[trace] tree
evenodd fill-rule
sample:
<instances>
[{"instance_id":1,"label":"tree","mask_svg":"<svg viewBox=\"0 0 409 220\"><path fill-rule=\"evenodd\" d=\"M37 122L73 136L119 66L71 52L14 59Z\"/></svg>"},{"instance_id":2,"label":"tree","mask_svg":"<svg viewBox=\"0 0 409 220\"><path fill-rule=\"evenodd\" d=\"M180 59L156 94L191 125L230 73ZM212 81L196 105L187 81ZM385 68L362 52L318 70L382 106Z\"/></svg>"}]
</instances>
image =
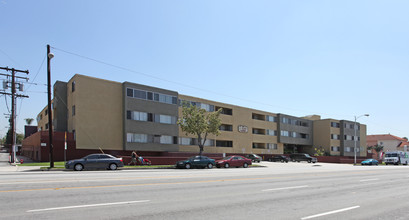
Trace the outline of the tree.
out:
<instances>
[{"instance_id":1,"label":"tree","mask_svg":"<svg viewBox=\"0 0 409 220\"><path fill-rule=\"evenodd\" d=\"M325 150L321 147L317 148L316 146L314 149L315 151L314 156L324 156L325 154Z\"/></svg>"},{"instance_id":2,"label":"tree","mask_svg":"<svg viewBox=\"0 0 409 220\"><path fill-rule=\"evenodd\" d=\"M377 145L371 146L370 146L366 149L371 150L372 150L372 149L376 151L378 153L382 151L383 151L384 146L376 144Z\"/></svg>"},{"instance_id":3,"label":"tree","mask_svg":"<svg viewBox=\"0 0 409 220\"><path fill-rule=\"evenodd\" d=\"M408 141L408 138L406 137L401 138L404 139L407 141Z\"/></svg>"},{"instance_id":4,"label":"tree","mask_svg":"<svg viewBox=\"0 0 409 220\"><path fill-rule=\"evenodd\" d=\"M27 119L23 119L26 121L27 125L31 125L31 123L35 120L32 118L25 118Z\"/></svg>"},{"instance_id":5,"label":"tree","mask_svg":"<svg viewBox=\"0 0 409 220\"><path fill-rule=\"evenodd\" d=\"M4 146L8 148L11 148L12 140L13 136L12 138L12 133L11 129L9 129L6 135L4 142ZM23 139L24 139L24 135L22 134L20 134L16 133L16 144L21 144Z\"/></svg>"},{"instance_id":6,"label":"tree","mask_svg":"<svg viewBox=\"0 0 409 220\"><path fill-rule=\"evenodd\" d=\"M200 151L199 155L202 155L206 141L209 134L219 135L220 133L219 127L221 126L221 121L219 117L222 110L221 107L218 111L212 112L206 112L206 110L197 107L185 102L182 105L182 118L178 119L178 124L182 131L186 133L186 135L191 134L195 135L197 138Z\"/></svg>"}]
</instances>

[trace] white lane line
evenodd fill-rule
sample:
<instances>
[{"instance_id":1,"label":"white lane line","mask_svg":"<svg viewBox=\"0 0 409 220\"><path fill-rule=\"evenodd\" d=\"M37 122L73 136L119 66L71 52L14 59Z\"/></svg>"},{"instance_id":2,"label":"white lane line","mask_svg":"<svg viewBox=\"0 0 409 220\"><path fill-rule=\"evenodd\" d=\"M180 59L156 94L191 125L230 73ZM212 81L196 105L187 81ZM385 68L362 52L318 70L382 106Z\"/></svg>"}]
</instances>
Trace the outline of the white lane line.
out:
<instances>
[{"instance_id":1,"label":"white lane line","mask_svg":"<svg viewBox=\"0 0 409 220\"><path fill-rule=\"evenodd\" d=\"M368 179L360 180L360 182L364 182L373 181L380 180L377 178L373 179Z\"/></svg>"},{"instance_id":2,"label":"white lane line","mask_svg":"<svg viewBox=\"0 0 409 220\"><path fill-rule=\"evenodd\" d=\"M281 188L267 189L261 191L275 191L284 190L293 189L304 188L308 187L308 185L305 185L301 186L287 187Z\"/></svg>"},{"instance_id":3,"label":"white lane line","mask_svg":"<svg viewBox=\"0 0 409 220\"><path fill-rule=\"evenodd\" d=\"M358 208L360 208L360 206L354 206L352 207L346 208L332 211L319 214L305 217L301 218L301 220L303 220L315 218L323 216L337 213L346 211Z\"/></svg>"},{"instance_id":4,"label":"white lane line","mask_svg":"<svg viewBox=\"0 0 409 220\"><path fill-rule=\"evenodd\" d=\"M74 206L58 207L42 209L29 210L25 212L33 212L50 211L56 210L71 209L80 208L95 207L102 206L119 205L137 203L148 202L151 200L140 200L138 201L130 201L111 203L104 203L96 204L82 205Z\"/></svg>"}]
</instances>

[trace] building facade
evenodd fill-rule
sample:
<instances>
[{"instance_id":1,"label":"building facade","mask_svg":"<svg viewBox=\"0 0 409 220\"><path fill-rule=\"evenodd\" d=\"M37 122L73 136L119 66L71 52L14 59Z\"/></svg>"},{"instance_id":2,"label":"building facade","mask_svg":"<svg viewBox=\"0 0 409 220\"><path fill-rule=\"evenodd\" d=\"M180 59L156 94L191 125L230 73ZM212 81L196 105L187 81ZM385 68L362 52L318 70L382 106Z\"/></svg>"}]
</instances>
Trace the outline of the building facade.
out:
<instances>
[{"instance_id":1,"label":"building facade","mask_svg":"<svg viewBox=\"0 0 409 220\"><path fill-rule=\"evenodd\" d=\"M331 155L336 156L354 156L354 149L356 149L357 156L364 157L367 155L366 146L366 125L349 121L344 120L326 119L321 120L313 120L314 128L314 146L317 147L322 148Z\"/></svg>"},{"instance_id":2,"label":"building facade","mask_svg":"<svg viewBox=\"0 0 409 220\"><path fill-rule=\"evenodd\" d=\"M67 82L57 81L54 86L53 113L53 127L57 131L65 131L73 133L77 149L98 150L108 150L150 152L198 152L197 139L193 136L182 132L177 124L177 120L182 116L182 110L181 103L189 103L210 112L222 109L220 117L222 124L220 128L221 132L219 136L209 135L205 147L205 153L276 154L302 152L314 154L316 146L324 149L327 155L342 156L352 156L351 148L355 146L359 149L359 156L366 156L366 135L366 125L343 120L326 119L321 120L319 116L296 117L291 115L272 113L180 94L178 92L129 82L120 83L76 74ZM48 117L45 117L46 107L37 117L39 130L47 130Z\"/></svg>"}]
</instances>

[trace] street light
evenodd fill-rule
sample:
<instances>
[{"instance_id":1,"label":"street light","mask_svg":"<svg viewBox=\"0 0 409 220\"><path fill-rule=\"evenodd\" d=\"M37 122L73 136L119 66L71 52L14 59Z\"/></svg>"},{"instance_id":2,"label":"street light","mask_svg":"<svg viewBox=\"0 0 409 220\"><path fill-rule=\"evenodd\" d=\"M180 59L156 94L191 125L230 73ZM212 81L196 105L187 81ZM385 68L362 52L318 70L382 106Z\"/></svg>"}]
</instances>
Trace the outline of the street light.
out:
<instances>
[{"instance_id":1,"label":"street light","mask_svg":"<svg viewBox=\"0 0 409 220\"><path fill-rule=\"evenodd\" d=\"M368 117L370 115L368 114L363 114L365 115L355 116L353 117L355 118L354 125L354 130L355 132L354 139L357 137L357 129L356 125L357 123L357 119L364 116ZM357 154L356 156L357 149L356 151L357 140L354 140L354 161L354 165L356 165L356 160Z\"/></svg>"},{"instance_id":2,"label":"street light","mask_svg":"<svg viewBox=\"0 0 409 220\"><path fill-rule=\"evenodd\" d=\"M54 56L54 54L50 53L50 45L47 45L47 71L48 91L48 117L49 141L49 154L50 164L50 168L54 168L53 151L53 134L52 117L51 98L51 76L50 65L50 61Z\"/></svg>"}]
</instances>

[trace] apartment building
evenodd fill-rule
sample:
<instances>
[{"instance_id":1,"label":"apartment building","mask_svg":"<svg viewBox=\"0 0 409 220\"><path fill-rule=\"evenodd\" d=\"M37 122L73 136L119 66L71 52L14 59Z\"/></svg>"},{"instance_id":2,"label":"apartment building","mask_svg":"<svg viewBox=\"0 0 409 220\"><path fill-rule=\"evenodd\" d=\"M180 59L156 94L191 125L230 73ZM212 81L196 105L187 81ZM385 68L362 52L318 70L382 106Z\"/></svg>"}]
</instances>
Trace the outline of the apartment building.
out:
<instances>
[{"instance_id":1,"label":"apartment building","mask_svg":"<svg viewBox=\"0 0 409 220\"><path fill-rule=\"evenodd\" d=\"M333 155L347 156L352 155L351 148L357 142L362 156L366 156L366 150L363 150L361 144L366 142L366 126L357 123L357 135L350 121L327 119L321 121L320 116L296 117L291 115L272 113L180 94L178 92L130 82L120 83L76 74L67 82L57 81L54 87L53 112L53 127L57 131L67 131L73 133L77 149L98 150L136 151L141 152L198 152L196 137L182 132L177 124L177 120L181 117L182 108L181 103L186 102L204 109L210 112L222 109L220 117L222 122L220 136L209 135L205 147L205 153L235 153L278 154L300 152L314 153L314 146L323 147L328 154ZM48 117L44 117L46 107L37 117L39 129L47 130Z\"/></svg>"},{"instance_id":2,"label":"apartment building","mask_svg":"<svg viewBox=\"0 0 409 220\"><path fill-rule=\"evenodd\" d=\"M317 120L316 117L313 122L314 132L314 147L321 147L332 156L354 156L354 151L356 146L357 156L365 157L367 155L366 146L366 125L358 123L352 121L342 120L329 119Z\"/></svg>"},{"instance_id":3,"label":"apartment building","mask_svg":"<svg viewBox=\"0 0 409 220\"><path fill-rule=\"evenodd\" d=\"M368 135L367 138L367 146L374 146L376 145L383 146L383 152L391 151L395 151L399 150L400 151L405 150L405 145L406 147L406 151L409 144L409 143L407 139L401 138L394 135L388 134L380 134L376 135Z\"/></svg>"}]
</instances>

